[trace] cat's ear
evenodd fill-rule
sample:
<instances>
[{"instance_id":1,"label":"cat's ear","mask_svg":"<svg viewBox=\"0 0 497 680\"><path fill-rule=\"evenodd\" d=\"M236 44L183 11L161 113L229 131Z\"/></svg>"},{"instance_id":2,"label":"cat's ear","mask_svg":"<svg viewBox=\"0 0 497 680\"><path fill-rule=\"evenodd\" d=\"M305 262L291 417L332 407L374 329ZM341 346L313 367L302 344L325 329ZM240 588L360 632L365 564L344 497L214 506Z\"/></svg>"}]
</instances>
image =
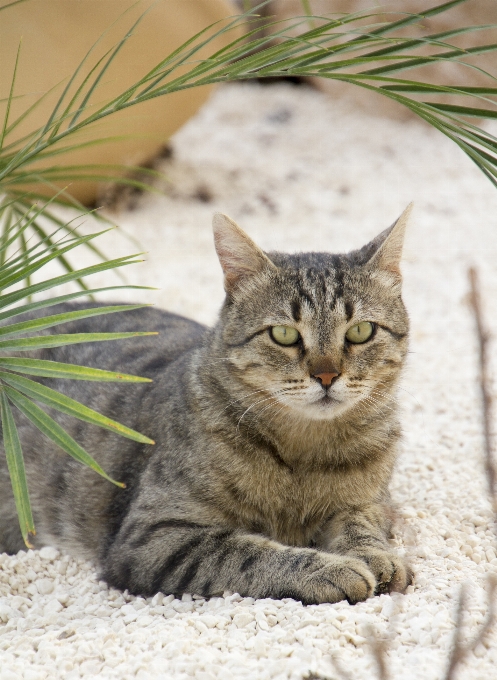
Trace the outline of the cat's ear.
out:
<instances>
[{"instance_id":1,"label":"cat's ear","mask_svg":"<svg viewBox=\"0 0 497 680\"><path fill-rule=\"evenodd\" d=\"M392 274L399 280L401 279L400 263L402 255L405 231L413 205L411 202L392 226L380 233L367 247L375 252L367 263L369 267Z\"/></svg>"},{"instance_id":2,"label":"cat's ear","mask_svg":"<svg viewBox=\"0 0 497 680\"><path fill-rule=\"evenodd\" d=\"M230 292L247 277L261 273L265 270L277 268L265 254L245 233L238 225L224 214L216 213L213 219L213 227L215 246L220 263L224 273L226 291Z\"/></svg>"}]
</instances>

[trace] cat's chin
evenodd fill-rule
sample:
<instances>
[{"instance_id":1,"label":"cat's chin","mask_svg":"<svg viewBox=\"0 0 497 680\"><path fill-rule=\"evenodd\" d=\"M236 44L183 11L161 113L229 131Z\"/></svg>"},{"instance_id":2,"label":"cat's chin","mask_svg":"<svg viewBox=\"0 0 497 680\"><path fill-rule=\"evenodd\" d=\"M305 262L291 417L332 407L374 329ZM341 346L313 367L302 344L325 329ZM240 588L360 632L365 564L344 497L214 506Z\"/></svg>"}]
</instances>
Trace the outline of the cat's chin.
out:
<instances>
[{"instance_id":1,"label":"cat's chin","mask_svg":"<svg viewBox=\"0 0 497 680\"><path fill-rule=\"evenodd\" d=\"M344 413L349 408L348 404L329 396L326 396L304 406L301 411L308 418L315 420L330 420Z\"/></svg>"}]
</instances>

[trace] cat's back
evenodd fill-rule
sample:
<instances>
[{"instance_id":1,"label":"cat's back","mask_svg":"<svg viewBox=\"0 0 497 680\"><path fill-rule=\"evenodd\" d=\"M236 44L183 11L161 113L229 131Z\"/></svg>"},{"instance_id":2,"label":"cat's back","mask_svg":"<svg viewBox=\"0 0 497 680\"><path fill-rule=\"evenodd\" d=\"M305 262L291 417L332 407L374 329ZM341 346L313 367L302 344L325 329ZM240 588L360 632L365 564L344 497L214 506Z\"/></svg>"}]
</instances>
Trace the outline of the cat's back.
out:
<instances>
[{"instance_id":1,"label":"cat's back","mask_svg":"<svg viewBox=\"0 0 497 680\"><path fill-rule=\"evenodd\" d=\"M33 356L37 358L88 366L120 372L131 373L153 379L171 362L193 347L200 345L207 329L193 320L150 306L89 317L68 322L34 332L29 335L42 335L94 333L150 332L155 334L112 341L81 343L55 348L46 348L28 353L23 352L22 356ZM42 317L117 305L122 303L104 302L106 303L86 302L84 303L64 303L42 310L20 315L8 321L15 324Z\"/></svg>"}]
</instances>

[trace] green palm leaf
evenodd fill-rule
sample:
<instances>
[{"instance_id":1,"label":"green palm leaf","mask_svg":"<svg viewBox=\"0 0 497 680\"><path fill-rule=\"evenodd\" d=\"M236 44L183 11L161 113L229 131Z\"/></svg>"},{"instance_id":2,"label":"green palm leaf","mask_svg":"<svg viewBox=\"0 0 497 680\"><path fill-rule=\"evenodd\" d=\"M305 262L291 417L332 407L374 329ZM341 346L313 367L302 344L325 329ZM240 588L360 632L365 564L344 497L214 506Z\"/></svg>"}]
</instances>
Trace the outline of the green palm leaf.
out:
<instances>
[{"instance_id":1,"label":"green palm leaf","mask_svg":"<svg viewBox=\"0 0 497 680\"><path fill-rule=\"evenodd\" d=\"M6 326L0 328L0 338L22 334L42 330L72 321L88 318L105 314L128 311L141 308L147 305L116 305L91 308L62 313L50 316L46 316L36 319Z\"/></svg>"},{"instance_id":2,"label":"green palm leaf","mask_svg":"<svg viewBox=\"0 0 497 680\"><path fill-rule=\"evenodd\" d=\"M33 547L29 540L29 536L35 534L34 523L29 498L25 468L18 434L10 406L3 388L0 393L0 410L2 422L3 436L4 445L8 468L12 484L12 488L19 520L20 528L25 544L29 547Z\"/></svg>"},{"instance_id":3,"label":"green palm leaf","mask_svg":"<svg viewBox=\"0 0 497 680\"><path fill-rule=\"evenodd\" d=\"M154 444L153 440L111 419L104 416L69 397L39 383L17 375L0 371L0 380L21 392L30 398L45 404L56 410L84 421L106 429L138 442L148 444Z\"/></svg>"},{"instance_id":4,"label":"green palm leaf","mask_svg":"<svg viewBox=\"0 0 497 680\"><path fill-rule=\"evenodd\" d=\"M45 348L50 348L82 343L129 339L128 338L152 335L157 335L157 332L120 332L116 333L80 333L49 335L30 338L24 338L0 341L0 351L27 351Z\"/></svg>"},{"instance_id":5,"label":"green palm leaf","mask_svg":"<svg viewBox=\"0 0 497 680\"><path fill-rule=\"evenodd\" d=\"M43 377L57 379L57 378L89 381L106 382L152 382L150 379L122 373L118 373L94 368L46 360L28 358L6 357L0 357L0 367L13 371Z\"/></svg>"},{"instance_id":6,"label":"green palm leaf","mask_svg":"<svg viewBox=\"0 0 497 680\"><path fill-rule=\"evenodd\" d=\"M107 475L98 463L69 435L64 430L58 423L49 416L38 406L18 391L8 387L3 387L4 391L8 398L41 432L77 461L86 465L109 481L124 489L125 484L118 482Z\"/></svg>"}]
</instances>

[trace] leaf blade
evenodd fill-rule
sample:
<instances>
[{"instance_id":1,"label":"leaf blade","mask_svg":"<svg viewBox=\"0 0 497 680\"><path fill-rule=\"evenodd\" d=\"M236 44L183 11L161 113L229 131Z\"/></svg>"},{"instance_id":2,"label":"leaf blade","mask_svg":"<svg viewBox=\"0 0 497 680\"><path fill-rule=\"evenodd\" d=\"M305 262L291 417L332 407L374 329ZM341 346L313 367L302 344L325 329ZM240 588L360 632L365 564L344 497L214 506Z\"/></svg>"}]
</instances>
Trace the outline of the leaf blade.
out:
<instances>
[{"instance_id":1,"label":"leaf blade","mask_svg":"<svg viewBox=\"0 0 497 680\"><path fill-rule=\"evenodd\" d=\"M65 312L49 316L43 316L39 318L6 326L0 326L0 338L31 332L43 330L54 327L61 324L93 317L105 314L109 314L130 311L148 306L144 304L127 305L123 304L122 305L102 306L69 312Z\"/></svg>"},{"instance_id":2,"label":"leaf blade","mask_svg":"<svg viewBox=\"0 0 497 680\"><path fill-rule=\"evenodd\" d=\"M24 542L28 548L32 548L29 537L36 534L29 497L27 479L19 437L11 409L3 388L0 393L0 409L2 424L4 445L14 498L19 520L20 527Z\"/></svg>"},{"instance_id":3,"label":"leaf blade","mask_svg":"<svg viewBox=\"0 0 497 680\"><path fill-rule=\"evenodd\" d=\"M28 351L46 348L52 348L75 344L128 339L134 337L157 335L157 332L118 332L114 333L78 333L41 336L37 336L32 338L22 338L0 341L0 351Z\"/></svg>"},{"instance_id":4,"label":"leaf blade","mask_svg":"<svg viewBox=\"0 0 497 680\"><path fill-rule=\"evenodd\" d=\"M3 387L10 401L47 437L77 461L89 467L107 480L124 489L126 485L111 478L96 461L52 418L42 409L18 391L8 387Z\"/></svg>"},{"instance_id":5,"label":"leaf blade","mask_svg":"<svg viewBox=\"0 0 497 680\"><path fill-rule=\"evenodd\" d=\"M0 367L13 371L46 378L79 380L105 382L127 382L138 383L152 382L151 379L138 376L82 366L47 360L27 358L7 357L0 357Z\"/></svg>"},{"instance_id":6,"label":"leaf blade","mask_svg":"<svg viewBox=\"0 0 497 680\"><path fill-rule=\"evenodd\" d=\"M27 396L55 409L79 419L104 428L140 443L154 444L153 440L101 414L73 399L35 381L10 373L0 371L0 379L8 385L13 387Z\"/></svg>"}]
</instances>

